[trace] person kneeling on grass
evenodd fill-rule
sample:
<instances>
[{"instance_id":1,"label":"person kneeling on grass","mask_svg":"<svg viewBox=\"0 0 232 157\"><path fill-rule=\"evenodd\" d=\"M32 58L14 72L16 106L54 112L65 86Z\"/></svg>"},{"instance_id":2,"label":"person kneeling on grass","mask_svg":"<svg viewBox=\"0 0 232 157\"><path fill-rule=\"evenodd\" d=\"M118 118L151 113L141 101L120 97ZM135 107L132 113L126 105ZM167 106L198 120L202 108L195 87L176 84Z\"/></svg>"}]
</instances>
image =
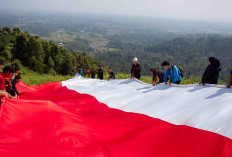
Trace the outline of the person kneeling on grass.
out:
<instances>
[{"instance_id":1,"label":"person kneeling on grass","mask_svg":"<svg viewBox=\"0 0 232 157\"><path fill-rule=\"evenodd\" d=\"M0 73L0 90L4 91L8 93L12 96L15 97L13 96L17 97L12 89L12 85L10 80L15 72L15 69L11 66L7 65L9 66L5 66L3 69L3 73Z\"/></svg>"},{"instance_id":2,"label":"person kneeling on grass","mask_svg":"<svg viewBox=\"0 0 232 157\"><path fill-rule=\"evenodd\" d=\"M180 84L181 82L181 80L182 78L180 69L176 66L172 64L170 65L168 61L162 61L164 62L160 65L166 69L163 79L163 80L165 83L166 85L168 81L168 77L170 74L170 79L169 84L173 83L176 84Z\"/></svg>"},{"instance_id":3,"label":"person kneeling on grass","mask_svg":"<svg viewBox=\"0 0 232 157\"><path fill-rule=\"evenodd\" d=\"M227 88L230 88L232 85L232 71L231 69L230 75L229 84L228 82Z\"/></svg>"},{"instance_id":4,"label":"person kneeling on grass","mask_svg":"<svg viewBox=\"0 0 232 157\"><path fill-rule=\"evenodd\" d=\"M158 70L154 68L151 68L150 71L153 76L153 82L152 83L154 86L158 84L163 83L164 72ZM157 79L158 81L157 76L159 78L159 82L157 84Z\"/></svg>"},{"instance_id":5,"label":"person kneeling on grass","mask_svg":"<svg viewBox=\"0 0 232 157\"><path fill-rule=\"evenodd\" d=\"M113 72L111 67L108 67L109 76L108 80L113 79L115 79L115 75L114 72Z\"/></svg>"}]
</instances>

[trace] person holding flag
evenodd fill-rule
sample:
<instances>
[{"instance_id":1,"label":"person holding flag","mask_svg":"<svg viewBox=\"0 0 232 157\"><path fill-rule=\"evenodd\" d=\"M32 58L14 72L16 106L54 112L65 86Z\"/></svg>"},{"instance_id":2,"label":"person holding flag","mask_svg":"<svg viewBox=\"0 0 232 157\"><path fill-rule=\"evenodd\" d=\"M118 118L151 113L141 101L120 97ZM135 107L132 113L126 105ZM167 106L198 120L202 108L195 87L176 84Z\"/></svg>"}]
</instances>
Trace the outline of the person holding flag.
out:
<instances>
[{"instance_id":1,"label":"person holding flag","mask_svg":"<svg viewBox=\"0 0 232 157\"><path fill-rule=\"evenodd\" d=\"M135 56L133 60L134 63L132 64L131 73L131 79L137 78L136 79L140 80L141 74L141 67L139 63L138 64L138 60Z\"/></svg>"}]
</instances>

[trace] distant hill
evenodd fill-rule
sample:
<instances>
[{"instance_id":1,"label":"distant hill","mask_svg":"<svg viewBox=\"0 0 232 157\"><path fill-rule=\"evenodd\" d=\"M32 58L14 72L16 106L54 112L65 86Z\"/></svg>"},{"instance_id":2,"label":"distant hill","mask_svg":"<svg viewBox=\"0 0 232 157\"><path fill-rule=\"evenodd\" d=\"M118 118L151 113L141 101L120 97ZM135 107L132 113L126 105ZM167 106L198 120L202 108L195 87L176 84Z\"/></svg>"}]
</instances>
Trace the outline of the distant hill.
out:
<instances>
[{"instance_id":1,"label":"distant hill","mask_svg":"<svg viewBox=\"0 0 232 157\"><path fill-rule=\"evenodd\" d=\"M22 51L29 52L28 50L20 50L15 54L14 49L10 50L12 54L13 59L19 58L24 65L31 67L33 70L45 72L51 71L60 74L71 74L76 70L73 68L80 63L68 60L73 64L65 65L70 62L63 61L65 57L60 57L56 56L55 46L59 47L59 51L62 55L67 56L65 51L70 51L72 56L77 56L84 58L89 61L90 65L83 64L86 68L91 67L95 67L97 61L90 59L94 58L102 61L103 65L113 67L115 72L130 73L131 66L133 57L138 57L142 67L142 75L150 75L149 68L154 67L162 69L160 65L163 60L168 60L172 63L177 65L184 70L185 76L189 73L193 76L201 77L208 63L208 57L213 56L219 58L222 64L222 71L219 78L224 81L228 80L229 71L232 69L232 23L224 23L200 21L175 20L147 17L117 16L89 15L45 14L18 15L0 15L0 26L8 26L12 28L16 26L23 30L35 35L39 35L41 39L36 36L31 37L42 43L42 48L45 52L49 52L49 57L36 58L38 65L28 65L32 63L19 57L24 55L17 56L17 53ZM33 67L40 67L45 65L45 70L39 68L33 69ZM15 42L25 38L19 36ZM32 39L27 38L26 41L30 43ZM58 58L63 58L60 64ZM44 43L48 43L48 47ZM26 35L27 33L21 33ZM64 68L66 66L69 68Z\"/></svg>"},{"instance_id":2,"label":"distant hill","mask_svg":"<svg viewBox=\"0 0 232 157\"><path fill-rule=\"evenodd\" d=\"M177 38L169 41L165 41L161 43L143 47L141 45L123 41L119 39L109 42L110 47L119 49L118 51L114 51L94 52L95 58L102 60L105 64L110 65L117 71L128 73L131 67L132 62L132 58L136 56L139 60L142 66L142 73L146 75L150 75L149 68L154 67L161 69L160 65L163 60L167 60L171 63L176 64L184 70L185 76L190 72L192 77L193 76L201 77L205 69L208 64L208 57L213 56L217 57L221 62L222 67L222 71L220 74L220 79L224 81L228 80L229 74L232 69L232 37L210 36L212 37L204 37L196 39L184 38Z\"/></svg>"}]
</instances>

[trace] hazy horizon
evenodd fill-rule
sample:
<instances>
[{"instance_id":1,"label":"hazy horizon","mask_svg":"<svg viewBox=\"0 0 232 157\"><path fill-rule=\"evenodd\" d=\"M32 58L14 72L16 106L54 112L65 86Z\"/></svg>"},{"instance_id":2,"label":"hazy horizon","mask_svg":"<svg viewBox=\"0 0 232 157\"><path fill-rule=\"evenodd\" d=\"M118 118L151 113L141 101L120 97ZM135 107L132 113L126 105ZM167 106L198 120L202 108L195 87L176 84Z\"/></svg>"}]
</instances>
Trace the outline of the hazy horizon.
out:
<instances>
[{"instance_id":1,"label":"hazy horizon","mask_svg":"<svg viewBox=\"0 0 232 157\"><path fill-rule=\"evenodd\" d=\"M35 1L27 0L23 0L19 1L15 0L10 0L6 1L0 0L1 5L0 10L8 12L37 12L41 13L48 12L52 13L53 12L80 13L99 14L118 15L141 16L145 16L165 18L174 19L197 20L217 21L221 21L231 23L232 17L232 0L133 0L129 0L125 1L121 0L100 0L97 2L93 0L68 0L64 1L58 0L33 0Z\"/></svg>"}]
</instances>

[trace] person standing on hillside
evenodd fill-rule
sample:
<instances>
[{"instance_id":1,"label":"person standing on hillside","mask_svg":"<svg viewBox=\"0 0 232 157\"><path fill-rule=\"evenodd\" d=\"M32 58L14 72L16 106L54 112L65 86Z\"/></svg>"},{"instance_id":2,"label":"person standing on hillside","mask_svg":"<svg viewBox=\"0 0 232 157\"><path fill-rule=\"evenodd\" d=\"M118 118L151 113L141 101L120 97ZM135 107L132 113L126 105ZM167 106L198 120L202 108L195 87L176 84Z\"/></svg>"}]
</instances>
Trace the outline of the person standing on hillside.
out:
<instances>
[{"instance_id":1,"label":"person standing on hillside","mask_svg":"<svg viewBox=\"0 0 232 157\"><path fill-rule=\"evenodd\" d=\"M217 58L213 57L209 57L208 64L208 65L203 75L202 80L199 84L199 85L203 84L201 85L210 84L218 84L219 73L221 70L220 66L220 62Z\"/></svg>"},{"instance_id":2,"label":"person standing on hillside","mask_svg":"<svg viewBox=\"0 0 232 157\"><path fill-rule=\"evenodd\" d=\"M108 67L109 76L108 80L113 79L115 79L115 75L111 67Z\"/></svg>"},{"instance_id":3,"label":"person standing on hillside","mask_svg":"<svg viewBox=\"0 0 232 157\"><path fill-rule=\"evenodd\" d=\"M103 71L100 64L99 66L98 64L98 79L102 80L103 78Z\"/></svg>"},{"instance_id":4,"label":"person standing on hillside","mask_svg":"<svg viewBox=\"0 0 232 157\"><path fill-rule=\"evenodd\" d=\"M163 80L165 83L166 85L168 81L168 77L170 74L170 79L169 84L173 83L176 84L180 84L181 82L181 80L182 78L180 69L176 66L172 64L170 65L168 61L162 61L164 62L160 65L166 69L163 79Z\"/></svg>"},{"instance_id":5,"label":"person standing on hillside","mask_svg":"<svg viewBox=\"0 0 232 157\"><path fill-rule=\"evenodd\" d=\"M141 74L141 67L139 63L138 64L138 60L135 56L133 60L134 64L132 64L131 73L131 79L137 78L136 79L140 80Z\"/></svg>"},{"instance_id":6,"label":"person standing on hillside","mask_svg":"<svg viewBox=\"0 0 232 157\"><path fill-rule=\"evenodd\" d=\"M230 75L229 84L228 82L227 88L230 88L232 85L232 71L231 69Z\"/></svg>"},{"instance_id":7,"label":"person standing on hillside","mask_svg":"<svg viewBox=\"0 0 232 157\"><path fill-rule=\"evenodd\" d=\"M164 72L158 70L154 68L151 68L150 71L153 76L153 80L152 84L155 85L162 83L163 83ZM157 76L159 78L159 82L157 84L157 79L158 81Z\"/></svg>"},{"instance_id":8,"label":"person standing on hillside","mask_svg":"<svg viewBox=\"0 0 232 157\"><path fill-rule=\"evenodd\" d=\"M78 75L79 73L82 77L83 75L83 68L79 67L78 68Z\"/></svg>"}]
</instances>

